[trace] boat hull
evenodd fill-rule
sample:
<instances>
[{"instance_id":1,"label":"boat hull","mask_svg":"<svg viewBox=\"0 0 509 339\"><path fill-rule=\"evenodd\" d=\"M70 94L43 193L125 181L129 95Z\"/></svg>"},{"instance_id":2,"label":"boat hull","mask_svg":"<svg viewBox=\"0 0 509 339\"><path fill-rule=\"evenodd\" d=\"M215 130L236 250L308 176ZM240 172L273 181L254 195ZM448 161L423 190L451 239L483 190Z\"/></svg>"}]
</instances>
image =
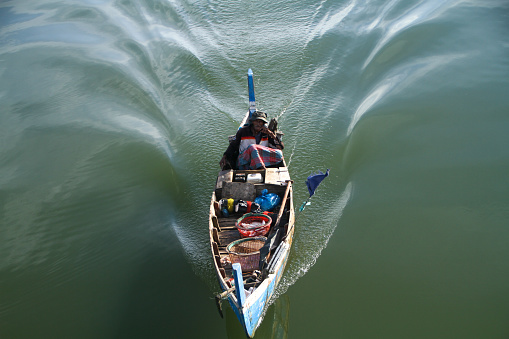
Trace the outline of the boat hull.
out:
<instances>
[{"instance_id":1,"label":"boat hull","mask_svg":"<svg viewBox=\"0 0 509 339\"><path fill-rule=\"evenodd\" d=\"M276 248L271 255L268 274L256 287L253 293L246 298L242 305L239 301L235 292L227 295L228 302L237 316L248 337L253 337L256 330L260 325L266 310L276 290L282 276L287 263L292 243L294 231L293 225L295 220L293 202L293 194L287 168L282 167L275 170L267 169L268 172L275 171L283 174L275 178L268 173L263 176L270 181L267 185L274 185L273 190L277 185L281 186L280 192L288 190L285 206L283 206L285 218L280 219L285 222L281 239ZM222 266L221 261L226 255L222 250L217 251L228 244L225 243L232 239L222 238L222 232L235 232L235 230L222 229L221 226L225 224L225 220L218 217L216 209L214 205L219 200L216 195L217 189L213 192L210 207L209 230L211 247L211 251L214 258L213 262L218 281L222 291L235 290L235 286L232 282L231 274ZM218 182L224 178L224 174L220 173L218 177Z\"/></svg>"},{"instance_id":2,"label":"boat hull","mask_svg":"<svg viewBox=\"0 0 509 339\"><path fill-rule=\"evenodd\" d=\"M210 205L209 230L210 246L215 270L222 292L216 298L221 315L221 298L226 298L237 316L248 337L253 337L256 330L261 324L263 317L283 274L290 252L294 232L295 212L294 214L292 183L284 159L281 167L250 171L242 171L228 170L219 172ZM228 246L234 242L239 243L240 235L236 227L235 221L240 215L228 215L233 212L230 203L235 199L246 201L252 201L266 190L283 197L277 213L277 217L271 225L266 246L257 252L245 253L245 249L234 258L248 256L256 266L257 259L253 255L263 255L260 265L259 270L248 271L254 267L245 266L245 273L239 262L231 263ZM249 119L256 109L253 76L253 71L248 69L249 109L239 127L245 126ZM261 181L241 183L234 180L237 174L249 177L249 173L264 178ZM277 121L271 121L271 129L279 138L283 135L277 128ZM219 203L221 199L228 199L228 208L225 214ZM247 240L241 242L247 245ZM230 142L235 138L231 137Z\"/></svg>"}]
</instances>

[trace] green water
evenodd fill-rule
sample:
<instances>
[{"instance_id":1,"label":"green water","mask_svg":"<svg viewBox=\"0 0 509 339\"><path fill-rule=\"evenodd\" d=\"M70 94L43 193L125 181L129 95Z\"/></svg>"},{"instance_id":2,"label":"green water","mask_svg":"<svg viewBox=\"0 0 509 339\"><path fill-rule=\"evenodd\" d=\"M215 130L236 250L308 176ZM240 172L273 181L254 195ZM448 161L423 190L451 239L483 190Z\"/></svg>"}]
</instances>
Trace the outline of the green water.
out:
<instances>
[{"instance_id":1,"label":"green water","mask_svg":"<svg viewBox=\"0 0 509 339\"><path fill-rule=\"evenodd\" d=\"M248 107L246 71L253 68L258 107L278 119L284 132L285 156L295 183L296 204L308 198L304 180L313 170L332 170L298 221L290 260L274 301L257 333L257 338L503 338L509 337L509 7L504 0L350 1L121 1L0 1L0 338L244 338L244 334L231 309L220 319L212 296L219 290L212 268L208 244L208 204L228 135L233 134Z\"/></svg>"}]
</instances>

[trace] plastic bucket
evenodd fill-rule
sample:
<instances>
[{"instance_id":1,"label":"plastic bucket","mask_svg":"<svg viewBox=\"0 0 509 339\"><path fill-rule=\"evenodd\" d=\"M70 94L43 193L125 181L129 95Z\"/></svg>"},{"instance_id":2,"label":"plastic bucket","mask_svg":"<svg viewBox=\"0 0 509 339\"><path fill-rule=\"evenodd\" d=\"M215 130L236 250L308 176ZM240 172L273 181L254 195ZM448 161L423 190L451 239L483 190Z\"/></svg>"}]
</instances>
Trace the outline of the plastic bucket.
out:
<instances>
[{"instance_id":1,"label":"plastic bucket","mask_svg":"<svg viewBox=\"0 0 509 339\"><path fill-rule=\"evenodd\" d=\"M268 215L257 213L247 213L242 217L237 220L235 224L239 232L242 237L248 237L265 236L270 229L271 224L272 220Z\"/></svg>"}]
</instances>

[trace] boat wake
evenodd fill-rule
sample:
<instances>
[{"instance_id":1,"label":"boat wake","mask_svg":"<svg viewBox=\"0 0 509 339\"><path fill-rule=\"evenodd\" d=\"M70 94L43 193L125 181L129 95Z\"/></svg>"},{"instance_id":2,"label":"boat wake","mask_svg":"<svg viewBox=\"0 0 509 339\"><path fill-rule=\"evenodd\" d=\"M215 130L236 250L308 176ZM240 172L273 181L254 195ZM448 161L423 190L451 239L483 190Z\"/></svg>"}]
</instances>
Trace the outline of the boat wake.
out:
<instances>
[{"instance_id":1,"label":"boat wake","mask_svg":"<svg viewBox=\"0 0 509 339\"><path fill-rule=\"evenodd\" d=\"M318 202L314 207L317 211L305 218L300 219L297 214L296 226L296 233L288 267L272 299L271 303L285 293L298 279L306 274L314 265L327 245L337 226L345 208L349 202L352 192L353 185L350 181L346 186L341 195L336 200L328 201L327 196L323 198L319 205ZM335 206L324 213L318 211L326 209L320 209L321 205ZM323 220L319 223L313 223L312 220Z\"/></svg>"}]
</instances>

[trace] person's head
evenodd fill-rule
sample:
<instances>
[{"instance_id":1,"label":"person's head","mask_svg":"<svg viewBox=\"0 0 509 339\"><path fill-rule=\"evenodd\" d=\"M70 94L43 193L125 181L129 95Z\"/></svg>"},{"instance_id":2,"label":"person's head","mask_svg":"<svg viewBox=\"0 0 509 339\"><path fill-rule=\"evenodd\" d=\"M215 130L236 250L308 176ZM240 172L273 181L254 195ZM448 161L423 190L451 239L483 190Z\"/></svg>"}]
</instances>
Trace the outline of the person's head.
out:
<instances>
[{"instance_id":1,"label":"person's head","mask_svg":"<svg viewBox=\"0 0 509 339\"><path fill-rule=\"evenodd\" d=\"M255 132L259 132L262 128L264 124L268 122L266 113L260 111L256 111L252 113L249 121L253 128Z\"/></svg>"},{"instance_id":2,"label":"person's head","mask_svg":"<svg viewBox=\"0 0 509 339\"><path fill-rule=\"evenodd\" d=\"M261 120L264 123L268 123L267 116L267 114L261 111L256 111L252 113L250 119L249 118L250 122L252 122L257 120Z\"/></svg>"}]
</instances>

